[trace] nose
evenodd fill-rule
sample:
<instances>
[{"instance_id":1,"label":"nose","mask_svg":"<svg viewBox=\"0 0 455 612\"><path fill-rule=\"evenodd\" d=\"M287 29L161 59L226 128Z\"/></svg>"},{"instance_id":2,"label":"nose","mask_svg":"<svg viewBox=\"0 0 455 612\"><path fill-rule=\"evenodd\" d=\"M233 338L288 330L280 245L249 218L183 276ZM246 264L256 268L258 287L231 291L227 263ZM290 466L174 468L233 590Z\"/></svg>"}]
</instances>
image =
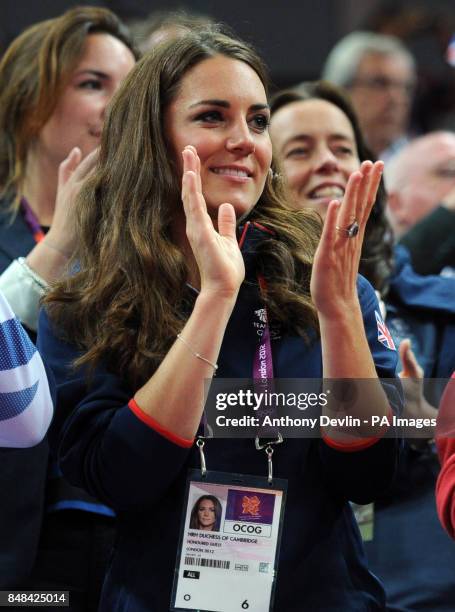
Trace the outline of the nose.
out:
<instances>
[{"instance_id":1,"label":"nose","mask_svg":"<svg viewBox=\"0 0 455 612\"><path fill-rule=\"evenodd\" d=\"M103 103L100 108L100 118L102 122L104 122L106 111L109 101L107 98Z\"/></svg>"},{"instance_id":2,"label":"nose","mask_svg":"<svg viewBox=\"0 0 455 612\"><path fill-rule=\"evenodd\" d=\"M118 78L113 78L110 83L106 85L102 94L99 99L100 103L100 116L102 120L104 120L107 108L112 98L121 86L122 80Z\"/></svg>"},{"instance_id":3,"label":"nose","mask_svg":"<svg viewBox=\"0 0 455 612\"><path fill-rule=\"evenodd\" d=\"M336 156L329 147L322 147L317 151L316 156L315 162L316 166L316 172L327 173L337 172L339 169L339 162Z\"/></svg>"},{"instance_id":4,"label":"nose","mask_svg":"<svg viewBox=\"0 0 455 612\"><path fill-rule=\"evenodd\" d=\"M122 83L122 80L113 80L110 86L105 88L104 95L101 96L101 104L103 108L102 111L104 116L106 110L112 99L119 89Z\"/></svg>"},{"instance_id":5,"label":"nose","mask_svg":"<svg viewBox=\"0 0 455 612\"><path fill-rule=\"evenodd\" d=\"M255 145L253 137L247 122L243 119L236 122L231 128L226 141L226 149L229 151L238 155L249 155L255 151Z\"/></svg>"},{"instance_id":6,"label":"nose","mask_svg":"<svg viewBox=\"0 0 455 612\"><path fill-rule=\"evenodd\" d=\"M387 87L384 87L383 92L382 91L384 97L391 102L403 104L410 100L410 97L404 85L398 82L389 82Z\"/></svg>"}]
</instances>

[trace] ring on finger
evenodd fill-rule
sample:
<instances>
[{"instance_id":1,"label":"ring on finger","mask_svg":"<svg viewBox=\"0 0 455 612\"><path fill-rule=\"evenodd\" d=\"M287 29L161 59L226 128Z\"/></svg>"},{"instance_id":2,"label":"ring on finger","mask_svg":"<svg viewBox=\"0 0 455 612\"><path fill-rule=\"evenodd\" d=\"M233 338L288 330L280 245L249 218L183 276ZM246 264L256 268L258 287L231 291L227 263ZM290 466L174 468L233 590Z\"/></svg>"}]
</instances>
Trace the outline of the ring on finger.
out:
<instances>
[{"instance_id":1,"label":"ring on finger","mask_svg":"<svg viewBox=\"0 0 455 612\"><path fill-rule=\"evenodd\" d=\"M345 228L342 228L338 226L336 226L336 230L338 231L346 234L348 238L353 238L357 236L360 228L358 223L355 219L350 225Z\"/></svg>"}]
</instances>

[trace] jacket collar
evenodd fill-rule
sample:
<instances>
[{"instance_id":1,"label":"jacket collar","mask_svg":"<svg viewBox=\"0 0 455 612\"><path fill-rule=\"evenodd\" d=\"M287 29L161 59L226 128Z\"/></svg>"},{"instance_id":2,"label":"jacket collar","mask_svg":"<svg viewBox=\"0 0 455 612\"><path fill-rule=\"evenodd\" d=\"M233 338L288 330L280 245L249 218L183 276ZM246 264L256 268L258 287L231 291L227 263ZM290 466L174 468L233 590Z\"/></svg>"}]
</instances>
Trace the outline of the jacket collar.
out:
<instances>
[{"instance_id":1,"label":"jacket collar","mask_svg":"<svg viewBox=\"0 0 455 612\"><path fill-rule=\"evenodd\" d=\"M256 257L258 253L258 246L266 240L274 237L276 232L254 221L248 221L243 225L238 226L237 231L239 247L242 253L245 265L247 277L250 273L256 273Z\"/></svg>"}]
</instances>

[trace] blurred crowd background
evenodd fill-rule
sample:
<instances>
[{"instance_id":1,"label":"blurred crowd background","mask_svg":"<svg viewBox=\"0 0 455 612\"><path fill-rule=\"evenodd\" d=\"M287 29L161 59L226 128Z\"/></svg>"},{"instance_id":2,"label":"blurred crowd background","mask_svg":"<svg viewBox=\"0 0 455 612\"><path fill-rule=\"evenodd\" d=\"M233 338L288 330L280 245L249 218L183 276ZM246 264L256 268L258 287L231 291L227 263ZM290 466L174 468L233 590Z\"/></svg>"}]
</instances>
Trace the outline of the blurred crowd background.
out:
<instances>
[{"instance_id":1,"label":"blurred crowd background","mask_svg":"<svg viewBox=\"0 0 455 612\"><path fill-rule=\"evenodd\" d=\"M411 132L417 134L436 129L455 129L455 68L450 63L450 42L455 34L455 8L453 0L319 0L294 0L268 2L233 0L227 2L204 0L179 1L165 0L100 0L93 2L62 0L43 0L39 2L32 0L6 0L1 4L2 18L0 22L0 48L1 52L28 25L49 17L55 17L71 6L89 4L108 7L128 22L140 22L152 13L181 9L226 23L241 37L253 43L267 61L276 88L288 87L302 81L319 78L330 49L345 35L355 30L365 30L399 37L415 58L417 70L417 80L411 116Z\"/></svg>"}]
</instances>

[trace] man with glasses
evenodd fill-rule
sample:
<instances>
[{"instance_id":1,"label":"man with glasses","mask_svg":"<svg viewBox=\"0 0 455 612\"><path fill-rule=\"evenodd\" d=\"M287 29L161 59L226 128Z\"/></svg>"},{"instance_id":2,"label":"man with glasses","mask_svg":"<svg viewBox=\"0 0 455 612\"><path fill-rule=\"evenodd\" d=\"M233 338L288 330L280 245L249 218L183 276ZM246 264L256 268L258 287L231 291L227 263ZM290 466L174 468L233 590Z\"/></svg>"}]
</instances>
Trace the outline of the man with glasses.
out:
<instances>
[{"instance_id":1,"label":"man with glasses","mask_svg":"<svg viewBox=\"0 0 455 612\"><path fill-rule=\"evenodd\" d=\"M323 69L323 78L347 89L359 118L360 126L371 150L378 157L385 160L390 157L406 143L412 99L416 80L414 59L410 53L397 38L368 32L353 32L341 40L331 51Z\"/></svg>"}]
</instances>

